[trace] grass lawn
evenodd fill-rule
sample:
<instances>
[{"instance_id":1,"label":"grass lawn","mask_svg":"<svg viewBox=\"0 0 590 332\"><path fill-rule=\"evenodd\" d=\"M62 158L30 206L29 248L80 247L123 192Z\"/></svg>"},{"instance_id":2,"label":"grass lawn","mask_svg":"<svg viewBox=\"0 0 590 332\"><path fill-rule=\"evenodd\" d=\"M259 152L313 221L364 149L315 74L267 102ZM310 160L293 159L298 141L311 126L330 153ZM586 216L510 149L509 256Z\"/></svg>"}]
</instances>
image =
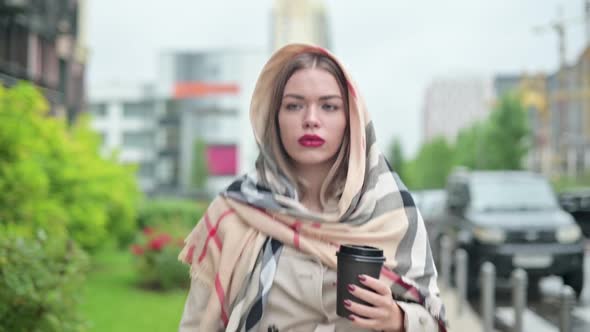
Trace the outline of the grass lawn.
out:
<instances>
[{"instance_id":1,"label":"grass lawn","mask_svg":"<svg viewBox=\"0 0 590 332\"><path fill-rule=\"evenodd\" d=\"M135 287L133 283L134 279L133 258L130 253L108 249L93 257L92 268L87 278L82 306L82 312L91 325L90 332L164 332L177 331L187 291L181 290L163 293L144 291Z\"/></svg>"}]
</instances>

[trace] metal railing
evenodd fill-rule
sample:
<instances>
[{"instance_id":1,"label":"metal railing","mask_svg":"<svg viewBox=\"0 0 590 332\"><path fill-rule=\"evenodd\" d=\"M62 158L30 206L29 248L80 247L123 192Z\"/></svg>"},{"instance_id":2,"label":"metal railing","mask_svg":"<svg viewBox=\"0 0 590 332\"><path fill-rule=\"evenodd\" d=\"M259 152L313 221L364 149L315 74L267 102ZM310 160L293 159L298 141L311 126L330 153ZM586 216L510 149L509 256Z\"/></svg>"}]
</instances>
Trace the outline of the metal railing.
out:
<instances>
[{"instance_id":1,"label":"metal railing","mask_svg":"<svg viewBox=\"0 0 590 332\"><path fill-rule=\"evenodd\" d=\"M461 316L467 306L468 282L468 254L466 250L459 248L453 252L451 241L446 237L442 237L440 243L441 285L447 289L451 287L451 257L454 257L454 284L456 288L458 299L457 316ZM480 301L481 318L484 332L494 332L494 325L496 306L495 300L496 268L491 262L486 262L480 267L479 284L481 292ZM527 307L528 291L528 276L525 270L519 268L512 271L511 278L512 305L514 312L514 320L510 331L517 332L525 332L524 315ZM572 310L575 303L575 292L570 286L564 285L560 291L559 332L572 332Z\"/></svg>"}]
</instances>

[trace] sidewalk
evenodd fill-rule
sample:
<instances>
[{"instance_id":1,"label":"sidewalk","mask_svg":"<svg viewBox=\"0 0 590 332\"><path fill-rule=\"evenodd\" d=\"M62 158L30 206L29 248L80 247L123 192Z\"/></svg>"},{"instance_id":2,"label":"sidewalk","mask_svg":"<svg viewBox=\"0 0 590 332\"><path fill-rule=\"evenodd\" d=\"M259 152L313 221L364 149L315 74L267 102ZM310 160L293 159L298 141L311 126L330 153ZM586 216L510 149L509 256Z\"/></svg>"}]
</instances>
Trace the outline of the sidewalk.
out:
<instances>
[{"instance_id":1,"label":"sidewalk","mask_svg":"<svg viewBox=\"0 0 590 332\"><path fill-rule=\"evenodd\" d=\"M481 320L468 303L464 303L462 313L458 315L458 297L455 289L450 288L448 289L441 289L441 297L445 306L449 325L449 332L461 332L465 331L474 332L479 332L483 330Z\"/></svg>"}]
</instances>

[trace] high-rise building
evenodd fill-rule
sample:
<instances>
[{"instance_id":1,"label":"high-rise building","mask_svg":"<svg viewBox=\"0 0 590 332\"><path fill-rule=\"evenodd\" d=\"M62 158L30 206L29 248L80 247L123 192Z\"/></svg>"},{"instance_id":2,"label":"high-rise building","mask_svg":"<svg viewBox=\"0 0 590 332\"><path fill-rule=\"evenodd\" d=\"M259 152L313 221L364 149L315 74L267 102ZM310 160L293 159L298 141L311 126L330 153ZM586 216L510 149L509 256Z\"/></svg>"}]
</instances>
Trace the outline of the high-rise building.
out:
<instances>
[{"instance_id":1,"label":"high-rise building","mask_svg":"<svg viewBox=\"0 0 590 332\"><path fill-rule=\"evenodd\" d=\"M590 46L587 46L572 65L567 65L548 77L547 92L551 123L551 147L553 151L553 172L560 175L567 174L571 176L577 176L590 169Z\"/></svg>"},{"instance_id":2,"label":"high-rise building","mask_svg":"<svg viewBox=\"0 0 590 332\"><path fill-rule=\"evenodd\" d=\"M146 193L151 193L157 190L159 185L156 175L156 167L159 155L156 139L159 131L159 115L162 102L155 96L150 86L143 86L118 83L110 83L102 86L97 86L90 90L90 101L89 110L92 115L92 126L99 134L101 138L101 152L105 155L109 155L114 151L118 151L118 161L124 164L135 164L137 168L137 178L140 188Z\"/></svg>"},{"instance_id":3,"label":"high-rise building","mask_svg":"<svg viewBox=\"0 0 590 332\"><path fill-rule=\"evenodd\" d=\"M21 80L30 81L40 88L51 105L51 112L56 115L65 116L71 121L85 108L85 66L87 58L86 35L86 18L85 14L86 0L47 0L43 1L13 0L11 1L0 1L0 84L10 86Z\"/></svg>"},{"instance_id":4,"label":"high-rise building","mask_svg":"<svg viewBox=\"0 0 590 332\"><path fill-rule=\"evenodd\" d=\"M460 130L468 127L478 121L485 119L490 111L493 94L493 88L491 80L473 77L467 77L463 78L448 78L435 80L428 86L424 97L423 112L423 138L426 143L436 137L442 136L450 142L454 142Z\"/></svg>"},{"instance_id":5,"label":"high-rise building","mask_svg":"<svg viewBox=\"0 0 590 332\"><path fill-rule=\"evenodd\" d=\"M94 115L93 126L103 138L103 152L108 153L115 149L120 150L120 162L138 164L138 180L145 193L152 194L194 195L200 194L213 196L228 185L239 175L252 169L257 155L257 150L249 122L249 109L251 96L258 73L263 64L264 54L257 51L224 49L184 52L171 52L163 54L160 58L158 82L153 85L131 87L113 84L91 91L91 109ZM197 185L198 167L205 167L207 176L203 187Z\"/></svg>"},{"instance_id":6,"label":"high-rise building","mask_svg":"<svg viewBox=\"0 0 590 332\"><path fill-rule=\"evenodd\" d=\"M176 163L178 171L178 185L184 191L190 191L194 183L196 150L196 144L203 144L209 176L207 180L207 192L214 194L226 187L236 176L245 172L252 168L257 155L257 150L250 125L249 114L251 95L264 59L264 53L256 51L223 49L198 52L176 52L164 54L161 59L162 76L158 83L159 94L168 96L174 101L175 109L171 116L178 120L177 131L177 157L169 156L160 159L162 164ZM175 131L173 122L168 123L168 133ZM164 144L174 144L170 141Z\"/></svg>"},{"instance_id":7,"label":"high-rise building","mask_svg":"<svg viewBox=\"0 0 590 332\"><path fill-rule=\"evenodd\" d=\"M511 91L519 91L524 107L528 115L529 126L531 130L530 151L527 162L528 168L541 172L549 176L559 176L568 175L574 177L582 174L590 170L590 46L587 46L573 64L564 66L560 69L548 75L542 74L530 75L526 74L497 76L494 81L497 97L504 93Z\"/></svg>"},{"instance_id":8,"label":"high-rise building","mask_svg":"<svg viewBox=\"0 0 590 332\"><path fill-rule=\"evenodd\" d=\"M322 0L299 0L295 1L289 0L275 0L272 8L271 48L275 50L289 43L298 42L311 43L329 49L331 45L326 8Z\"/></svg>"}]
</instances>

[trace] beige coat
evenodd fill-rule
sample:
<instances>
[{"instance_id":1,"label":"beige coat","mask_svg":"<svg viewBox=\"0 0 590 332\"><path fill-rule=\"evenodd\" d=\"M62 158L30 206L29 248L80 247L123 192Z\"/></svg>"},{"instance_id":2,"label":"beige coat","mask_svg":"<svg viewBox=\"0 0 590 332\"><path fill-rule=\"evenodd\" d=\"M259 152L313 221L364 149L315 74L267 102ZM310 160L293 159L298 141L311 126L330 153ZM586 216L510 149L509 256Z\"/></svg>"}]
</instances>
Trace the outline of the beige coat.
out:
<instances>
[{"instance_id":1,"label":"beige coat","mask_svg":"<svg viewBox=\"0 0 590 332\"><path fill-rule=\"evenodd\" d=\"M284 246L278 266L273 285L268 296L268 303L258 331L266 332L359 332L368 330L355 327L349 320L336 315L336 272L326 267L319 261L288 246ZM197 332L200 320L211 291L207 286L197 280L193 279L180 324L179 332ZM437 323L422 305L403 302L398 302L405 314L405 326L407 332L433 332L438 331Z\"/></svg>"}]
</instances>

